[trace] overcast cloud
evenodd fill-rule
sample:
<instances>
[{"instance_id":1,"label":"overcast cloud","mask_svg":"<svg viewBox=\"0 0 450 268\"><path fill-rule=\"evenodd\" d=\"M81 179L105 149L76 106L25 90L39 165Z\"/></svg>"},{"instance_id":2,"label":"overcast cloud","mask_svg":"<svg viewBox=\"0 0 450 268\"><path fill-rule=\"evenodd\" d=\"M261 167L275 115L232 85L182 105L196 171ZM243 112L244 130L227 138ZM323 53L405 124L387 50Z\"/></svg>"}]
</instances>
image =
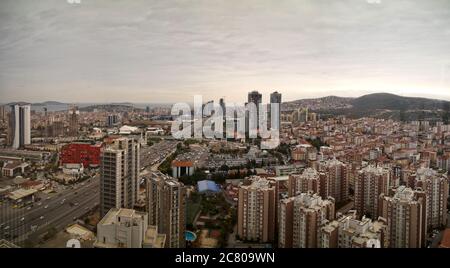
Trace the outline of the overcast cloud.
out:
<instances>
[{"instance_id":1,"label":"overcast cloud","mask_svg":"<svg viewBox=\"0 0 450 268\"><path fill-rule=\"evenodd\" d=\"M223 96L229 101L244 101L248 91L257 90L265 94L264 100L268 100L268 94L275 90L282 92L284 100L330 95L357 96L372 92L390 92L403 95L450 99L450 0L383 0L378 4L373 0L188 0L181 1L165 0L156 1L132 0L82 0L80 5L68 4L66 0L0 0L0 102L56 100L70 102L158 102L191 101L194 94L202 94L205 99L217 99Z\"/></svg>"}]
</instances>

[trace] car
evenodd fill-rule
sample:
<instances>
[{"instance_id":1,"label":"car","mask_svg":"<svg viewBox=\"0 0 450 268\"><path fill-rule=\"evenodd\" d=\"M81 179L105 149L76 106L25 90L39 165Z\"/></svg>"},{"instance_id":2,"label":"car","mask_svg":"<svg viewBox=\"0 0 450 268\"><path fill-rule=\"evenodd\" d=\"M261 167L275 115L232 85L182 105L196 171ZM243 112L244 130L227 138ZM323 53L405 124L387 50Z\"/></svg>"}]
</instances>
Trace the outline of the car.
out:
<instances>
[{"instance_id":1,"label":"car","mask_svg":"<svg viewBox=\"0 0 450 268\"><path fill-rule=\"evenodd\" d=\"M65 204L64 203L66 200L67 199L63 199L61 202L61 204Z\"/></svg>"},{"instance_id":2,"label":"car","mask_svg":"<svg viewBox=\"0 0 450 268\"><path fill-rule=\"evenodd\" d=\"M44 206L44 209L47 209L48 207L48 205Z\"/></svg>"},{"instance_id":3,"label":"car","mask_svg":"<svg viewBox=\"0 0 450 268\"><path fill-rule=\"evenodd\" d=\"M75 205L73 206L78 206L79 203L78 202L73 204Z\"/></svg>"},{"instance_id":4,"label":"car","mask_svg":"<svg viewBox=\"0 0 450 268\"><path fill-rule=\"evenodd\" d=\"M7 226L3 229L6 230L10 229L10 226Z\"/></svg>"},{"instance_id":5,"label":"car","mask_svg":"<svg viewBox=\"0 0 450 268\"><path fill-rule=\"evenodd\" d=\"M43 204L40 202L36 205L41 206Z\"/></svg>"},{"instance_id":6,"label":"car","mask_svg":"<svg viewBox=\"0 0 450 268\"><path fill-rule=\"evenodd\" d=\"M30 210L31 208L31 206L27 207L27 210Z\"/></svg>"},{"instance_id":7,"label":"car","mask_svg":"<svg viewBox=\"0 0 450 268\"><path fill-rule=\"evenodd\" d=\"M50 196L45 199L49 200L51 199L51 198Z\"/></svg>"},{"instance_id":8,"label":"car","mask_svg":"<svg viewBox=\"0 0 450 268\"><path fill-rule=\"evenodd\" d=\"M23 216L20 220L20 221L24 221L25 219Z\"/></svg>"},{"instance_id":9,"label":"car","mask_svg":"<svg viewBox=\"0 0 450 268\"><path fill-rule=\"evenodd\" d=\"M43 216L41 216L40 219L42 220L46 217Z\"/></svg>"},{"instance_id":10,"label":"car","mask_svg":"<svg viewBox=\"0 0 450 268\"><path fill-rule=\"evenodd\" d=\"M77 219L77 217L73 217L73 221L76 221Z\"/></svg>"}]
</instances>

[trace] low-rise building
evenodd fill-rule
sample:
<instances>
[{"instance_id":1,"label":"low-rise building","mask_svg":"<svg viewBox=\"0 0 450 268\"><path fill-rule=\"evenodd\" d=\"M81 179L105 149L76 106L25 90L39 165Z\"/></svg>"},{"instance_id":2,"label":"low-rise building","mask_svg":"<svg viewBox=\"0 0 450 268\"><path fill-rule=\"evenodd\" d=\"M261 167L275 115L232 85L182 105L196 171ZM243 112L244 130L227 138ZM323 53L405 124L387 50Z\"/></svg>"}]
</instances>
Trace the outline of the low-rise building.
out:
<instances>
[{"instance_id":1,"label":"low-rise building","mask_svg":"<svg viewBox=\"0 0 450 268\"><path fill-rule=\"evenodd\" d=\"M100 248L140 248L159 247L164 246L165 235L158 234L155 226L148 226L148 214L143 212L139 212L132 209L116 208L112 208L102 219L97 226L97 237L93 247Z\"/></svg>"}]
</instances>

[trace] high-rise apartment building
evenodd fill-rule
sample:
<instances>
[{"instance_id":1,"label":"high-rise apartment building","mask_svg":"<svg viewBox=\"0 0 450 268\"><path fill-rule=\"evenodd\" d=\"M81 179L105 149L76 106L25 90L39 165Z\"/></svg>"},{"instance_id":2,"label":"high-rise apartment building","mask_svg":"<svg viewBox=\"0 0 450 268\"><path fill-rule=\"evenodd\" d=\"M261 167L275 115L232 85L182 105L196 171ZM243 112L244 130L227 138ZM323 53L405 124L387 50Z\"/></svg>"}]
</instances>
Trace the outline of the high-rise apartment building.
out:
<instances>
[{"instance_id":1,"label":"high-rise apartment building","mask_svg":"<svg viewBox=\"0 0 450 268\"><path fill-rule=\"evenodd\" d=\"M276 217L276 187L274 182L257 176L253 176L244 180L243 184L239 186L238 201L238 236L244 240L260 242L262 243L274 241L275 237Z\"/></svg>"},{"instance_id":2,"label":"high-rise apartment building","mask_svg":"<svg viewBox=\"0 0 450 268\"><path fill-rule=\"evenodd\" d=\"M315 169L311 168L307 168L300 174L293 174L289 175L288 180L288 194L290 198L297 195L300 193L305 193L311 191L320 194L320 174Z\"/></svg>"},{"instance_id":3,"label":"high-rise apartment building","mask_svg":"<svg viewBox=\"0 0 450 268\"><path fill-rule=\"evenodd\" d=\"M148 220L150 225L154 225L158 227L159 232L166 235L166 247L173 248L185 248L186 204L186 189L184 185L176 179L158 172L155 172L150 174L146 181L146 189L148 210L149 216Z\"/></svg>"},{"instance_id":4,"label":"high-rise apartment building","mask_svg":"<svg viewBox=\"0 0 450 268\"><path fill-rule=\"evenodd\" d=\"M111 208L133 208L137 200L138 195L139 183L138 179L140 168L140 148L139 143L132 139L120 137L119 138L111 139L102 150L101 154L100 173L101 177L100 184L100 212L103 217Z\"/></svg>"},{"instance_id":5,"label":"high-rise apartment building","mask_svg":"<svg viewBox=\"0 0 450 268\"><path fill-rule=\"evenodd\" d=\"M415 191L404 186L401 186L394 190L393 189L394 194L392 198L381 194L380 198L381 214L383 218L387 219L388 230L387 233L387 238L389 242L389 247L394 248L419 248L424 246L426 234L426 201L425 193L422 191Z\"/></svg>"},{"instance_id":6,"label":"high-rise apartment building","mask_svg":"<svg viewBox=\"0 0 450 268\"><path fill-rule=\"evenodd\" d=\"M11 111L10 111L8 132L8 144L15 149L17 149L27 145L31 144L31 116L30 118L31 105L27 103L15 103L10 105Z\"/></svg>"},{"instance_id":7,"label":"high-rise apartment building","mask_svg":"<svg viewBox=\"0 0 450 268\"><path fill-rule=\"evenodd\" d=\"M165 234L159 234L156 226L148 225L148 217L147 213L136 211L132 209L112 208L108 212L97 225L97 236L93 247L100 248L163 248L165 241Z\"/></svg>"},{"instance_id":8,"label":"high-rise apartment building","mask_svg":"<svg viewBox=\"0 0 450 268\"><path fill-rule=\"evenodd\" d=\"M320 236L319 247L324 248L365 248L369 247L382 248L387 247L387 241L386 237L387 227L386 219L380 218L376 221L372 221L371 219L364 217L359 221L357 217L356 211L350 211L349 215L343 215L338 219L329 222L320 228Z\"/></svg>"},{"instance_id":9,"label":"high-rise apartment building","mask_svg":"<svg viewBox=\"0 0 450 268\"><path fill-rule=\"evenodd\" d=\"M415 174L411 175L410 180L413 184L415 189L421 189L425 192L426 196L427 204L427 229L439 228L447 225L447 202L449 190L449 183L448 178L446 174L440 173L432 169L428 168L419 168Z\"/></svg>"},{"instance_id":10,"label":"high-rise apartment building","mask_svg":"<svg viewBox=\"0 0 450 268\"><path fill-rule=\"evenodd\" d=\"M348 166L336 159L324 161L319 164L319 171L325 175L321 176L320 187L321 191L320 195L324 198L330 196L335 199L336 203L345 202L348 200L349 182L349 175L346 167Z\"/></svg>"},{"instance_id":11,"label":"high-rise apartment building","mask_svg":"<svg viewBox=\"0 0 450 268\"><path fill-rule=\"evenodd\" d=\"M302 193L296 196L280 200L280 206L278 234L278 243L280 248L314 248L318 247L320 227L328 221L334 220L335 214L335 204L333 198L323 199L317 194L310 192L306 193Z\"/></svg>"},{"instance_id":12,"label":"high-rise apartment building","mask_svg":"<svg viewBox=\"0 0 450 268\"><path fill-rule=\"evenodd\" d=\"M378 205L379 199L380 194L388 195L390 187L390 171L381 167L377 167L368 165L370 166L365 167L360 170L355 178L355 192L354 196L355 208L357 211L357 215L360 217L364 215L372 219L377 219L379 215L379 209Z\"/></svg>"}]
</instances>

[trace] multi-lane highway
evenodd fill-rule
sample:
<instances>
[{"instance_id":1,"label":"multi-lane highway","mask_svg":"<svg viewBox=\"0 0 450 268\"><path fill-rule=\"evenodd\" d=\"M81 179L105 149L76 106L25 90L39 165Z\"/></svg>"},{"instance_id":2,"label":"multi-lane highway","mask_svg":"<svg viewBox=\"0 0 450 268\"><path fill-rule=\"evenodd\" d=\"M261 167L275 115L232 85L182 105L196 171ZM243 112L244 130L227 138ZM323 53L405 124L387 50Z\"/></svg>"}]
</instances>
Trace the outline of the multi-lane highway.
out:
<instances>
[{"instance_id":1,"label":"multi-lane highway","mask_svg":"<svg viewBox=\"0 0 450 268\"><path fill-rule=\"evenodd\" d=\"M47 194L40 192L36 195L40 200L22 208L14 208L14 204L8 201L0 204L0 239L6 239L15 243L20 243L26 240L38 241L40 236L53 227L58 231L62 230L70 224L74 222L93 209L99 204L99 174L90 179L72 186L65 187L61 185L55 188L57 193ZM174 153L179 142L170 140L165 140L148 147L141 148L141 168L146 168L155 169L169 156Z\"/></svg>"},{"instance_id":2,"label":"multi-lane highway","mask_svg":"<svg viewBox=\"0 0 450 268\"><path fill-rule=\"evenodd\" d=\"M63 229L68 225L97 206L99 202L99 176L96 176L84 182L65 189L57 193L47 195L40 193L42 199L27 207L21 208L11 208L12 204L2 204L0 219L0 237L18 243L30 237L36 237L54 227L58 231Z\"/></svg>"},{"instance_id":3,"label":"multi-lane highway","mask_svg":"<svg viewBox=\"0 0 450 268\"><path fill-rule=\"evenodd\" d=\"M142 170L150 166L151 166L153 170L156 170L157 168L166 158L174 153L179 142L172 140L163 140L151 146L147 147L142 147L140 154L141 154L140 161Z\"/></svg>"}]
</instances>

